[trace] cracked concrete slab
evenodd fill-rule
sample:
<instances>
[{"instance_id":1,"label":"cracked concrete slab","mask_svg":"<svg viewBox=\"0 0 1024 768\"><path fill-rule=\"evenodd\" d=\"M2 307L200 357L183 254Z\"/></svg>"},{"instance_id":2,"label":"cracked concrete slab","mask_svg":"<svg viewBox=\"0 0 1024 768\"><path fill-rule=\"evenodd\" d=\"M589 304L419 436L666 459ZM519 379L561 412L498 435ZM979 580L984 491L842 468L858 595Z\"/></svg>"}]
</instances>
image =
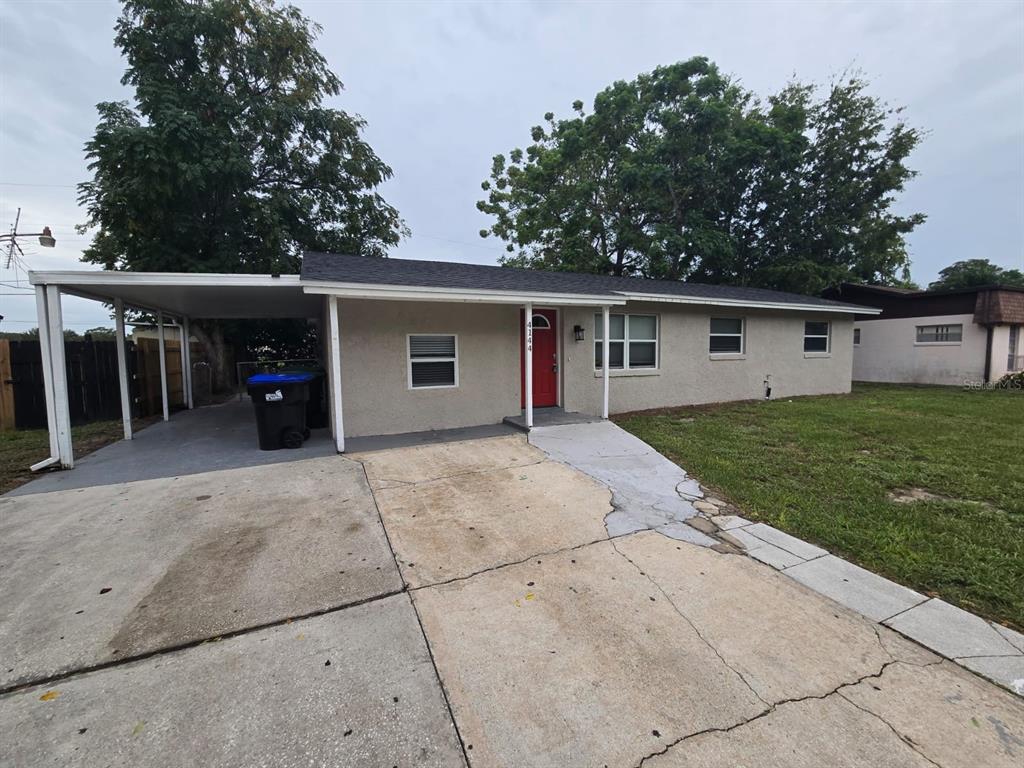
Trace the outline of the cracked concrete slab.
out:
<instances>
[{"instance_id":1,"label":"cracked concrete slab","mask_svg":"<svg viewBox=\"0 0 1024 768\"><path fill-rule=\"evenodd\" d=\"M647 578L617 552L608 541L479 574L467 580L416 590L413 595L459 727L473 763L486 766L636 765L644 756L681 737L707 728L728 727L767 709L740 678L728 668ZM698 549L652 534L647 534L674 546Z\"/></svg>"},{"instance_id":2,"label":"cracked concrete slab","mask_svg":"<svg viewBox=\"0 0 1024 768\"><path fill-rule=\"evenodd\" d=\"M486 438L448 443L435 443L362 453L356 452L345 455L363 464L374 490L420 483L454 476L534 464L546 460L545 453L529 446L524 435L515 434L506 436Z\"/></svg>"},{"instance_id":3,"label":"cracked concrete slab","mask_svg":"<svg viewBox=\"0 0 1024 768\"><path fill-rule=\"evenodd\" d=\"M767 715L724 732L715 732L698 735L671 747L664 754L654 756L642 763L646 768L720 768L727 766L738 768L860 768L866 766L884 766L888 768L933 768L933 764L917 753L882 722L836 695L819 700L815 699L783 704Z\"/></svg>"},{"instance_id":4,"label":"cracked concrete slab","mask_svg":"<svg viewBox=\"0 0 1024 768\"><path fill-rule=\"evenodd\" d=\"M466 764L416 618L406 594L347 609L63 680L51 686L23 690L0 697L0 727L4 734L4 763L19 766L223 766L408 765L455 768Z\"/></svg>"},{"instance_id":5,"label":"cracked concrete slab","mask_svg":"<svg viewBox=\"0 0 1024 768\"><path fill-rule=\"evenodd\" d=\"M991 623L992 627L1020 652L1024 654L1024 635L1014 630L995 623Z\"/></svg>"},{"instance_id":6,"label":"cracked concrete slab","mask_svg":"<svg viewBox=\"0 0 1024 768\"><path fill-rule=\"evenodd\" d=\"M474 441L414 449L415 458L403 472L401 461L405 451L390 452L367 462L368 476L377 487L374 494L400 568L407 583L413 588L459 578L545 552L551 552L607 538L603 520L611 510L609 490L593 479L562 464L547 460L543 453L516 438ZM462 455L474 471L450 474ZM401 474L406 478L400 485L386 482ZM513 460L513 467L499 466L501 460ZM432 455L437 458L437 467L431 464Z\"/></svg>"},{"instance_id":7,"label":"cracked concrete slab","mask_svg":"<svg viewBox=\"0 0 1024 768\"><path fill-rule=\"evenodd\" d=\"M925 601L925 596L832 555L827 556L786 568L786 574L797 581L849 608L876 621L882 621Z\"/></svg>"},{"instance_id":8,"label":"cracked concrete slab","mask_svg":"<svg viewBox=\"0 0 1024 768\"><path fill-rule=\"evenodd\" d=\"M990 624L981 618L938 599L933 598L883 623L945 656L951 658L978 656L997 656L1020 655L1020 651L1016 648Z\"/></svg>"},{"instance_id":9,"label":"cracked concrete slab","mask_svg":"<svg viewBox=\"0 0 1024 768\"><path fill-rule=\"evenodd\" d=\"M744 532L748 533L765 542L792 554L802 560L811 560L829 554L826 550L806 542L763 523L756 523L743 528Z\"/></svg>"},{"instance_id":10,"label":"cracked concrete slab","mask_svg":"<svg viewBox=\"0 0 1024 768\"><path fill-rule=\"evenodd\" d=\"M793 554L761 539L748 532L746 528L735 528L727 532L730 538L739 543L748 555L779 570L789 567L805 562L805 561Z\"/></svg>"},{"instance_id":11,"label":"cracked concrete slab","mask_svg":"<svg viewBox=\"0 0 1024 768\"><path fill-rule=\"evenodd\" d=\"M886 663L903 656L903 646L897 642L882 644L874 625L775 572L742 557L723 555L700 548L680 546L648 532L615 541L615 547L638 566L672 601L716 651L768 703L828 693L841 685L878 672ZM917 654L906 653L906 658L920 658Z\"/></svg>"},{"instance_id":12,"label":"cracked concrete slab","mask_svg":"<svg viewBox=\"0 0 1024 768\"><path fill-rule=\"evenodd\" d=\"M709 547L715 544L715 539L677 525L698 514L693 502L701 493L699 487L683 470L642 441L611 422L602 422L535 428L529 435L530 443L542 449L553 458L586 473L611 489L615 511L608 516L606 523L609 535L616 536L643 530L659 529L666 535Z\"/></svg>"},{"instance_id":13,"label":"cracked concrete slab","mask_svg":"<svg viewBox=\"0 0 1024 768\"><path fill-rule=\"evenodd\" d=\"M3 555L4 590L0 590L0 647L4 648L3 685L8 686L331 608L399 590L403 587L360 464L336 456L270 465L0 499L0 539Z\"/></svg>"},{"instance_id":14,"label":"cracked concrete slab","mask_svg":"<svg viewBox=\"0 0 1024 768\"><path fill-rule=\"evenodd\" d=\"M945 661L937 665L918 667L894 664L879 677L842 690L841 695L855 704L876 714L932 761L946 768L955 767L1018 768L1024 761L1024 702L949 662Z\"/></svg>"}]
</instances>

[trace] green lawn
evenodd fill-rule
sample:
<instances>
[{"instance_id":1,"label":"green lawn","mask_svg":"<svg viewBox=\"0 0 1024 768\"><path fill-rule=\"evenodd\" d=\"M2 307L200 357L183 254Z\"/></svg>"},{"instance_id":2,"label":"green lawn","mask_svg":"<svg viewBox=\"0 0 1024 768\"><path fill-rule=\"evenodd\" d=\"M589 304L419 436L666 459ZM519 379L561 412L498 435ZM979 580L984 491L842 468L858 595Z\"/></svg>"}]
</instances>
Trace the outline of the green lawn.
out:
<instances>
[{"instance_id":1,"label":"green lawn","mask_svg":"<svg viewBox=\"0 0 1024 768\"><path fill-rule=\"evenodd\" d=\"M964 391L954 388L855 384L852 395L718 405L621 415L616 421L676 462L702 482L730 500L749 518L765 521L901 583L987 617L1024 629L1024 391ZM900 504L888 499L892 489L921 488L944 498Z\"/></svg>"},{"instance_id":2,"label":"green lawn","mask_svg":"<svg viewBox=\"0 0 1024 768\"><path fill-rule=\"evenodd\" d=\"M5 493L37 477L29 469L30 465L49 457L49 440L47 430L7 431L0 432L0 493ZM110 443L123 438L123 422L119 420L99 421L72 428L73 448L76 460ZM154 416L143 419L133 419L133 429L138 430L154 422Z\"/></svg>"}]
</instances>

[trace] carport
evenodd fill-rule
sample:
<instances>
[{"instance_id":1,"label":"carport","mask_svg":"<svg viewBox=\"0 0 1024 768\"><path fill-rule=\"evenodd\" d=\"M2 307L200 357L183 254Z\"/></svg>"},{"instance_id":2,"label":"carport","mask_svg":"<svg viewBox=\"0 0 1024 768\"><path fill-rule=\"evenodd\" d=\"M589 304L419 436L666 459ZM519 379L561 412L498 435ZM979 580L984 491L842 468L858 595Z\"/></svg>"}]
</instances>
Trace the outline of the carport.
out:
<instances>
[{"instance_id":1,"label":"carport","mask_svg":"<svg viewBox=\"0 0 1024 768\"><path fill-rule=\"evenodd\" d=\"M313 319L323 322L324 302L322 297L304 293L297 275L142 273L107 271L61 271L57 272L30 272L30 283L35 286L50 449L50 457L32 466L35 471L58 464L63 468L74 467L63 334L61 295L68 294L112 305L114 311L121 402L125 440L132 439L131 404L126 356L125 311L135 309L155 315L158 334L163 421L170 419L165 351L165 324L172 320L180 326L184 340L189 338L189 325L192 320L237 319ZM186 407L193 409L189 344L183 343L181 349ZM333 343L326 345L332 364L328 366L329 383L337 380L336 368L339 362L335 329Z\"/></svg>"}]
</instances>

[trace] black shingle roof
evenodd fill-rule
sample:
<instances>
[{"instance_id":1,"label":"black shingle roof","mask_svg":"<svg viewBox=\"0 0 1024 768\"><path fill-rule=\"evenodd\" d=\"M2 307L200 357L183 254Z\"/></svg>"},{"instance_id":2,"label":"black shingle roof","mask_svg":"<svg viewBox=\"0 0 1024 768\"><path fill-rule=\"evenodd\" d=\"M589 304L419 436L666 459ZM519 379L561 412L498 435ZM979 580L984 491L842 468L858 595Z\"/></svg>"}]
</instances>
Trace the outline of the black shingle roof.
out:
<instances>
[{"instance_id":1,"label":"black shingle roof","mask_svg":"<svg viewBox=\"0 0 1024 768\"><path fill-rule=\"evenodd\" d=\"M606 296L620 292L645 293L713 300L718 299L739 302L768 302L799 305L829 306L841 310L857 309L857 305L811 296L754 288L564 272L555 272L463 263L368 257L317 252L306 252L302 261L301 280L398 286L506 291L522 293L543 293Z\"/></svg>"}]
</instances>

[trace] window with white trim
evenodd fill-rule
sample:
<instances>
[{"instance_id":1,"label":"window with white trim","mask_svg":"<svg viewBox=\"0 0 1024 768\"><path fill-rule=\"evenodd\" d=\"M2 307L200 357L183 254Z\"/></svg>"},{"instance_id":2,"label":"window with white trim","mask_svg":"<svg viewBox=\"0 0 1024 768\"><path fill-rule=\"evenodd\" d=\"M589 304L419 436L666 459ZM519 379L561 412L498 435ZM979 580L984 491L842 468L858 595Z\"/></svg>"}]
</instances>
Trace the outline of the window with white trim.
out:
<instances>
[{"instance_id":1,"label":"window with white trim","mask_svg":"<svg viewBox=\"0 0 1024 768\"><path fill-rule=\"evenodd\" d=\"M658 362L658 320L656 315L633 315L611 314L610 319L609 350L609 369L656 369ZM595 316L595 344L594 363L596 369L602 369L603 341L603 317L598 312Z\"/></svg>"},{"instance_id":2,"label":"window with white trim","mask_svg":"<svg viewBox=\"0 0 1024 768\"><path fill-rule=\"evenodd\" d=\"M962 342L962 324L952 324L948 325L938 325L916 326L916 342L920 344L939 343L958 343Z\"/></svg>"},{"instance_id":3,"label":"window with white trim","mask_svg":"<svg viewBox=\"0 0 1024 768\"><path fill-rule=\"evenodd\" d=\"M408 339L408 375L410 388L433 388L454 387L458 385L457 336L452 334L409 334Z\"/></svg>"},{"instance_id":4,"label":"window with white trim","mask_svg":"<svg viewBox=\"0 0 1024 768\"><path fill-rule=\"evenodd\" d=\"M742 354L745 350L744 337L745 323L742 318L711 317L710 322L709 349L710 354Z\"/></svg>"},{"instance_id":5,"label":"window with white trim","mask_svg":"<svg viewBox=\"0 0 1024 768\"><path fill-rule=\"evenodd\" d=\"M861 343L861 328L853 328L853 344L858 347Z\"/></svg>"},{"instance_id":6,"label":"window with white trim","mask_svg":"<svg viewBox=\"0 0 1024 768\"><path fill-rule=\"evenodd\" d=\"M828 353L830 349L830 321L806 321L804 333L804 353Z\"/></svg>"}]
</instances>

